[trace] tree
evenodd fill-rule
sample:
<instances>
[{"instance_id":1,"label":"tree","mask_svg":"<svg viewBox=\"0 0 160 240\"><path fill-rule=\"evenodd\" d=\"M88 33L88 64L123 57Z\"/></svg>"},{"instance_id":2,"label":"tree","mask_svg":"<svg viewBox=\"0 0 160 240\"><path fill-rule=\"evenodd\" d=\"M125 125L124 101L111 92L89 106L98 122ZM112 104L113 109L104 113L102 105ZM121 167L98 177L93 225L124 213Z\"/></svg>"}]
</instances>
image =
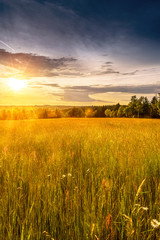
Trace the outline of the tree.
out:
<instances>
[{"instance_id":1,"label":"tree","mask_svg":"<svg viewBox=\"0 0 160 240\"><path fill-rule=\"evenodd\" d=\"M157 108L157 112L159 118L160 116L160 93L158 93L158 97Z\"/></svg>"},{"instance_id":2,"label":"tree","mask_svg":"<svg viewBox=\"0 0 160 240\"><path fill-rule=\"evenodd\" d=\"M69 116L67 117L84 117L85 115L84 111L79 107L76 107L72 108L72 109L68 111L67 115Z\"/></svg>"},{"instance_id":3,"label":"tree","mask_svg":"<svg viewBox=\"0 0 160 240\"><path fill-rule=\"evenodd\" d=\"M106 117L111 117L112 113L113 112L109 109L106 109L105 112Z\"/></svg>"},{"instance_id":4,"label":"tree","mask_svg":"<svg viewBox=\"0 0 160 240\"><path fill-rule=\"evenodd\" d=\"M124 117L125 115L125 107L124 106L120 106L117 113L117 117Z\"/></svg>"},{"instance_id":5,"label":"tree","mask_svg":"<svg viewBox=\"0 0 160 240\"><path fill-rule=\"evenodd\" d=\"M56 109L55 112L55 117L58 118L62 118L63 117L63 113L62 110L58 109Z\"/></svg>"},{"instance_id":6,"label":"tree","mask_svg":"<svg viewBox=\"0 0 160 240\"><path fill-rule=\"evenodd\" d=\"M134 96L131 97L131 103L134 104L137 102L137 98L135 94Z\"/></svg>"},{"instance_id":7,"label":"tree","mask_svg":"<svg viewBox=\"0 0 160 240\"><path fill-rule=\"evenodd\" d=\"M133 113L133 108L132 107L128 105L124 110L124 113L126 117L135 117L135 115Z\"/></svg>"},{"instance_id":8,"label":"tree","mask_svg":"<svg viewBox=\"0 0 160 240\"><path fill-rule=\"evenodd\" d=\"M114 111L118 111L120 107L120 104L118 102L113 108Z\"/></svg>"},{"instance_id":9,"label":"tree","mask_svg":"<svg viewBox=\"0 0 160 240\"><path fill-rule=\"evenodd\" d=\"M147 97L146 96L143 100L143 116L148 117L150 116L150 105Z\"/></svg>"},{"instance_id":10,"label":"tree","mask_svg":"<svg viewBox=\"0 0 160 240\"><path fill-rule=\"evenodd\" d=\"M158 100L156 96L154 96L151 101L151 117L153 118L157 118L158 116Z\"/></svg>"},{"instance_id":11,"label":"tree","mask_svg":"<svg viewBox=\"0 0 160 240\"><path fill-rule=\"evenodd\" d=\"M41 111L41 108L38 112L38 118L40 119L44 119L48 118L48 113L47 109L42 109Z\"/></svg>"},{"instance_id":12,"label":"tree","mask_svg":"<svg viewBox=\"0 0 160 240\"><path fill-rule=\"evenodd\" d=\"M138 98L135 104L137 105L135 105L135 109L137 113L138 119L140 116L140 115L143 111L143 103L144 97L140 97L139 100Z\"/></svg>"},{"instance_id":13,"label":"tree","mask_svg":"<svg viewBox=\"0 0 160 240\"><path fill-rule=\"evenodd\" d=\"M85 110L85 117L90 118L94 117L97 111L98 110L93 110L93 108L88 108L86 109Z\"/></svg>"},{"instance_id":14,"label":"tree","mask_svg":"<svg viewBox=\"0 0 160 240\"><path fill-rule=\"evenodd\" d=\"M2 109L1 118L2 120L6 120L7 118L7 113L5 109L3 111Z\"/></svg>"},{"instance_id":15,"label":"tree","mask_svg":"<svg viewBox=\"0 0 160 240\"><path fill-rule=\"evenodd\" d=\"M117 112L119 111L115 110L112 110L111 113L111 117L115 118L116 116L117 118Z\"/></svg>"},{"instance_id":16,"label":"tree","mask_svg":"<svg viewBox=\"0 0 160 240\"><path fill-rule=\"evenodd\" d=\"M135 95L131 97L131 100L128 105L126 109L125 108L125 113L126 117L135 117L137 115L137 111L136 106L138 100L136 96L137 95Z\"/></svg>"}]
</instances>

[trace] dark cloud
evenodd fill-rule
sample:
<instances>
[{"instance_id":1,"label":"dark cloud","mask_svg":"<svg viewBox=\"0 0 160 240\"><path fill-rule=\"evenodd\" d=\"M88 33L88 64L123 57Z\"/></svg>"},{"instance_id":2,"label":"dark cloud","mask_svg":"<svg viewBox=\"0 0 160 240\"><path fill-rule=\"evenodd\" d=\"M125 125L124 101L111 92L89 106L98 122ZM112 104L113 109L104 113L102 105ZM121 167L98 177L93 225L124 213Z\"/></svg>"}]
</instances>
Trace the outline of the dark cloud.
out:
<instances>
[{"instance_id":1,"label":"dark cloud","mask_svg":"<svg viewBox=\"0 0 160 240\"><path fill-rule=\"evenodd\" d=\"M68 78L83 77L92 76L96 77L99 84L101 80L101 75L121 77L136 75L138 71L144 71L137 69L150 68L156 66L160 63L160 0L136 0L132 1L124 0L100 0L102 1L93 0L0 0L0 48L6 47L7 51L2 49L0 51L0 68L4 77L10 74L9 68L12 74L15 70L29 78L36 77L63 77ZM54 87L65 93L62 96L60 92L60 97L67 101L72 101L89 102L94 101L91 96L96 93L119 92L123 93L144 94L155 93L159 92L159 84L146 85L120 86L107 85L101 86L96 85L92 86L62 87L57 84L41 85L37 85L37 87ZM101 66L102 57L104 62L104 66ZM91 65L96 66L95 71ZM1 66L5 66L6 70ZM70 57L75 55L75 58Z\"/></svg>"},{"instance_id":2,"label":"dark cloud","mask_svg":"<svg viewBox=\"0 0 160 240\"><path fill-rule=\"evenodd\" d=\"M135 35L139 35L146 38L150 38L158 40L158 37L160 40L160 30L159 25L160 15L159 11L160 7L160 2L157 0L154 1L150 0L143 1L136 0L132 1L124 0L120 1L118 0L102 0L99 2L96 0L74 0L68 1L64 0L58 1L60 0L56 0L53 2L60 3L64 8L71 9L77 14L84 18L90 19L94 22L99 24L105 24L102 26L108 27L108 23L113 24L111 25L115 27L112 32L113 32L120 28L126 29L124 28L130 28ZM47 1L42 1L45 2Z\"/></svg>"},{"instance_id":3,"label":"dark cloud","mask_svg":"<svg viewBox=\"0 0 160 240\"><path fill-rule=\"evenodd\" d=\"M68 77L84 77L87 75L85 73L77 71L61 71L60 74L61 76Z\"/></svg>"},{"instance_id":4,"label":"dark cloud","mask_svg":"<svg viewBox=\"0 0 160 240\"><path fill-rule=\"evenodd\" d=\"M61 86L59 85L55 83L56 84L43 83L37 83L37 85L45 86L52 87L58 87L59 88ZM35 83L34 82L34 84L35 84Z\"/></svg>"},{"instance_id":5,"label":"dark cloud","mask_svg":"<svg viewBox=\"0 0 160 240\"><path fill-rule=\"evenodd\" d=\"M53 92L51 94L62 97L61 98L61 100L66 101L85 102L92 102L96 101L108 103L105 101L97 100L92 97L91 96L95 94L108 93L108 92L119 93L141 94L156 94L160 92L160 83L156 83L158 84L138 85L118 86L110 85L106 85L100 86L100 85L80 86L61 86L57 84L40 84L40 85L59 88L60 91L63 91L63 93L57 93L59 94Z\"/></svg>"},{"instance_id":6,"label":"dark cloud","mask_svg":"<svg viewBox=\"0 0 160 240\"><path fill-rule=\"evenodd\" d=\"M140 71L138 70L137 70L130 72L126 72L124 73L113 69L112 66L113 62L107 61L109 62L105 62L105 64L103 64L101 68L102 68L102 71L97 72L96 75L100 75L113 74L129 75L128 76L134 75L138 72Z\"/></svg>"},{"instance_id":7,"label":"dark cloud","mask_svg":"<svg viewBox=\"0 0 160 240\"><path fill-rule=\"evenodd\" d=\"M61 97L61 100L69 102L71 101L74 102L101 102L106 103L109 101L104 101L96 99L95 99L91 97L89 92L78 90L75 91L75 90L64 89L63 97Z\"/></svg>"},{"instance_id":8,"label":"dark cloud","mask_svg":"<svg viewBox=\"0 0 160 240\"><path fill-rule=\"evenodd\" d=\"M50 58L45 56L39 56L34 54L24 53L10 53L3 49L0 49L0 64L9 67L10 67L20 71L19 72L29 77L51 77L56 76L59 74L53 72L53 70L61 70L67 68L68 65L75 62L76 60L77 59L71 57L69 58L65 58L65 57L57 59Z\"/></svg>"},{"instance_id":9,"label":"dark cloud","mask_svg":"<svg viewBox=\"0 0 160 240\"><path fill-rule=\"evenodd\" d=\"M44 86L56 88L60 88L59 89L61 92L63 89L63 93L56 93L54 92L49 94L53 94L52 95L61 97L61 100L63 101L82 102L93 102L95 101L104 102L100 100L96 100L90 97L87 91L84 91L80 89L75 89L77 90L67 87L63 87L57 84L46 84L40 83L39 82L40 86Z\"/></svg>"},{"instance_id":10,"label":"dark cloud","mask_svg":"<svg viewBox=\"0 0 160 240\"><path fill-rule=\"evenodd\" d=\"M99 2L96 0L46 0L42 1L30 0L0 0L0 24L1 40L23 47L30 48L32 52L37 52L43 47L50 53L56 52L60 54L64 53L73 54L81 46L98 50L101 50L108 55L118 55L122 59L124 58L128 61L143 62L141 61L156 62L160 60L160 48L159 44L160 36L160 30L159 26L160 18L160 11L159 13L160 3L158 0L153 1L149 0L144 1L112 0L102 0Z\"/></svg>"},{"instance_id":11,"label":"dark cloud","mask_svg":"<svg viewBox=\"0 0 160 240\"><path fill-rule=\"evenodd\" d=\"M84 19L74 12L71 8L67 8L59 3L52 1L44 1L42 5L39 1L29 0L31 1L13 0L6 0L4 1L0 0L0 2L2 1L4 6L2 11L0 15L0 30L2 34L2 41L7 42L9 41L16 46L16 42L20 43L20 47L29 47L32 51L37 52L40 48L44 47L47 52L47 49L49 53L58 52L60 55L64 53L67 54L71 54L78 45L82 45L90 43L91 37L93 37L94 27L88 19Z\"/></svg>"},{"instance_id":12,"label":"dark cloud","mask_svg":"<svg viewBox=\"0 0 160 240\"><path fill-rule=\"evenodd\" d=\"M138 72L140 71L138 70L134 70L136 71L126 73L128 72L125 73L122 73L122 75L134 75Z\"/></svg>"},{"instance_id":13,"label":"dark cloud","mask_svg":"<svg viewBox=\"0 0 160 240\"><path fill-rule=\"evenodd\" d=\"M103 69L111 68L113 64L113 62L109 61L105 62L101 67Z\"/></svg>"},{"instance_id":14,"label":"dark cloud","mask_svg":"<svg viewBox=\"0 0 160 240\"><path fill-rule=\"evenodd\" d=\"M137 94L152 94L160 92L160 85L159 83L157 84L140 85L136 85L120 86L109 85L99 86L93 86L95 85L89 86L69 86L64 88L66 91L66 89L72 91L70 90L86 92L89 94L103 93L112 92L130 93Z\"/></svg>"},{"instance_id":15,"label":"dark cloud","mask_svg":"<svg viewBox=\"0 0 160 240\"><path fill-rule=\"evenodd\" d=\"M111 61L106 61L101 67L102 71L101 69L100 71L96 73L96 75L100 75L113 74L114 74L128 75L129 76L134 75L138 72L140 71L138 70L137 70L130 72L126 72L124 73L117 70L113 70L115 69L112 67L114 63Z\"/></svg>"},{"instance_id":16,"label":"dark cloud","mask_svg":"<svg viewBox=\"0 0 160 240\"><path fill-rule=\"evenodd\" d=\"M121 72L113 70L112 68L109 68L105 71L103 71L99 73L100 75L113 74L119 74Z\"/></svg>"},{"instance_id":17,"label":"dark cloud","mask_svg":"<svg viewBox=\"0 0 160 240\"><path fill-rule=\"evenodd\" d=\"M69 101L80 102L91 102L96 101L93 98L89 97L88 93L83 91L78 91L66 90L64 91L64 95L61 99L65 101Z\"/></svg>"}]
</instances>

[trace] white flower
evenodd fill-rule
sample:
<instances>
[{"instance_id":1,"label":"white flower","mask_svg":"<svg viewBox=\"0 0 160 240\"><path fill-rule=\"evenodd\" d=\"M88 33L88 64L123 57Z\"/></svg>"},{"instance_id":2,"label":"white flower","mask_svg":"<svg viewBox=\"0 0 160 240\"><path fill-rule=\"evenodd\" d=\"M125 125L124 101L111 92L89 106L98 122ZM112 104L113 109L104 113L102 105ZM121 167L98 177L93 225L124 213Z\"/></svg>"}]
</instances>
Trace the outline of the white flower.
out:
<instances>
[{"instance_id":1,"label":"white flower","mask_svg":"<svg viewBox=\"0 0 160 240\"><path fill-rule=\"evenodd\" d=\"M68 173L68 177L72 177L72 174L70 173Z\"/></svg>"},{"instance_id":2,"label":"white flower","mask_svg":"<svg viewBox=\"0 0 160 240\"><path fill-rule=\"evenodd\" d=\"M62 175L62 178L65 178L66 176L67 175Z\"/></svg>"},{"instance_id":3,"label":"white flower","mask_svg":"<svg viewBox=\"0 0 160 240\"><path fill-rule=\"evenodd\" d=\"M147 207L143 207L141 208L145 211L148 211L149 208Z\"/></svg>"},{"instance_id":4,"label":"white flower","mask_svg":"<svg viewBox=\"0 0 160 240\"><path fill-rule=\"evenodd\" d=\"M159 228L160 226L160 221L159 223L156 219L152 219L151 222L151 226L154 228Z\"/></svg>"}]
</instances>

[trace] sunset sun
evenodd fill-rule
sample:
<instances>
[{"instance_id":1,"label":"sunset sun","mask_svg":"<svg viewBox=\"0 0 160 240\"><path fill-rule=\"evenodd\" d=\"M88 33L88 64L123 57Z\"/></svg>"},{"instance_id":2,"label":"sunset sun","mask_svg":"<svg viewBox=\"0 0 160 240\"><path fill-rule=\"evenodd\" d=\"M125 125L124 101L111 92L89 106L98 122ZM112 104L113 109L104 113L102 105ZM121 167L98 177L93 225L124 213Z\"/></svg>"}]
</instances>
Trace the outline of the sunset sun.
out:
<instances>
[{"instance_id":1,"label":"sunset sun","mask_svg":"<svg viewBox=\"0 0 160 240\"><path fill-rule=\"evenodd\" d=\"M14 78L10 78L9 81L9 83L8 83L11 89L15 91L19 91L27 87L27 83L26 80L22 80Z\"/></svg>"}]
</instances>

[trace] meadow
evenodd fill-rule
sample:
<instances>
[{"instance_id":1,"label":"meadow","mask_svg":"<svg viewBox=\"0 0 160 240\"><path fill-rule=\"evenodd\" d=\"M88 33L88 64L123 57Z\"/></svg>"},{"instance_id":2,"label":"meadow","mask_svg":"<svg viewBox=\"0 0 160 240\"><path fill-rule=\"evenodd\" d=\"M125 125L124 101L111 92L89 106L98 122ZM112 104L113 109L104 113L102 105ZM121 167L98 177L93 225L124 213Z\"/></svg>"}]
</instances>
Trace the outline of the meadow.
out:
<instances>
[{"instance_id":1,"label":"meadow","mask_svg":"<svg viewBox=\"0 0 160 240\"><path fill-rule=\"evenodd\" d=\"M148 119L93 119L86 118L78 119L62 119L0 121L0 240L7 240L84 240L137 239L159 239L160 233L160 120Z\"/></svg>"}]
</instances>

